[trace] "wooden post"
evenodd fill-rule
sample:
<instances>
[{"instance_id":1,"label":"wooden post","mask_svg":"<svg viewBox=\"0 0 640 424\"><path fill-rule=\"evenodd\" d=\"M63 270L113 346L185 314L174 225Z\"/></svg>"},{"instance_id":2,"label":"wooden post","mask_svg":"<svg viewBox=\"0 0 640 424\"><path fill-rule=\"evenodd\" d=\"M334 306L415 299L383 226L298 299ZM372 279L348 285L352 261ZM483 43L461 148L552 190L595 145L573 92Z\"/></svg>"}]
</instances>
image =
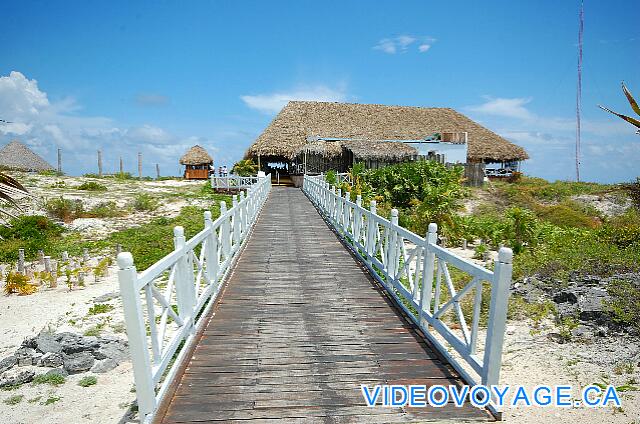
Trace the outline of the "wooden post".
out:
<instances>
[{"instance_id":1,"label":"wooden post","mask_svg":"<svg viewBox=\"0 0 640 424\"><path fill-rule=\"evenodd\" d=\"M157 175L156 179L160 179L160 170L159 165L160 164L156 163L156 175Z\"/></svg>"},{"instance_id":2,"label":"wooden post","mask_svg":"<svg viewBox=\"0 0 640 424\"><path fill-rule=\"evenodd\" d=\"M39 250L38 253L39 263L44 266L44 259L45 257L44 252L43 250Z\"/></svg>"},{"instance_id":3,"label":"wooden post","mask_svg":"<svg viewBox=\"0 0 640 424\"><path fill-rule=\"evenodd\" d=\"M58 148L57 151L57 170L58 174L62 174L62 157L61 148Z\"/></svg>"},{"instance_id":4,"label":"wooden post","mask_svg":"<svg viewBox=\"0 0 640 424\"><path fill-rule=\"evenodd\" d=\"M18 252L17 272L21 274L25 274L25 269L24 265L25 257L25 253L24 249L20 248Z\"/></svg>"},{"instance_id":5,"label":"wooden post","mask_svg":"<svg viewBox=\"0 0 640 424\"><path fill-rule=\"evenodd\" d=\"M140 152L138 152L138 173L139 179L142 179L142 153Z\"/></svg>"},{"instance_id":6,"label":"wooden post","mask_svg":"<svg viewBox=\"0 0 640 424\"><path fill-rule=\"evenodd\" d=\"M83 250L83 262L88 263L90 259L89 256L88 250L89 249L85 248Z\"/></svg>"},{"instance_id":7,"label":"wooden post","mask_svg":"<svg viewBox=\"0 0 640 424\"><path fill-rule=\"evenodd\" d=\"M120 175L124 174L123 167L123 160L121 156L119 159L119 173Z\"/></svg>"},{"instance_id":8,"label":"wooden post","mask_svg":"<svg viewBox=\"0 0 640 424\"><path fill-rule=\"evenodd\" d=\"M100 150L98 150L98 173L99 177L102 177L103 175L102 156L102 151Z\"/></svg>"},{"instance_id":9,"label":"wooden post","mask_svg":"<svg viewBox=\"0 0 640 424\"><path fill-rule=\"evenodd\" d=\"M67 251L63 251L61 257L63 262L68 262L69 260L69 256Z\"/></svg>"},{"instance_id":10,"label":"wooden post","mask_svg":"<svg viewBox=\"0 0 640 424\"><path fill-rule=\"evenodd\" d=\"M85 285L85 274L83 271L79 271L78 274L78 285L83 286Z\"/></svg>"}]
</instances>

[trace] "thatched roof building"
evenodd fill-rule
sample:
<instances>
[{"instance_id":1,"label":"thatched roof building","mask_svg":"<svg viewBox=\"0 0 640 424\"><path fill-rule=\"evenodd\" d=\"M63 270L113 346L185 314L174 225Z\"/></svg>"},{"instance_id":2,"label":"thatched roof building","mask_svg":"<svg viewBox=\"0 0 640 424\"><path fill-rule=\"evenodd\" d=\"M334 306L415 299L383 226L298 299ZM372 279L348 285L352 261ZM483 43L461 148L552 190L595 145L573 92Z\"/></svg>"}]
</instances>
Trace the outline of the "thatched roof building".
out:
<instances>
[{"instance_id":1,"label":"thatched roof building","mask_svg":"<svg viewBox=\"0 0 640 424\"><path fill-rule=\"evenodd\" d=\"M213 159L204 148L198 145L194 145L180 158L179 162L183 165L194 165L213 164Z\"/></svg>"},{"instance_id":2,"label":"thatched roof building","mask_svg":"<svg viewBox=\"0 0 640 424\"><path fill-rule=\"evenodd\" d=\"M23 171L51 171L55 169L41 157L24 144L16 140L15 139L1 149L0 150L0 168Z\"/></svg>"},{"instance_id":3,"label":"thatched roof building","mask_svg":"<svg viewBox=\"0 0 640 424\"><path fill-rule=\"evenodd\" d=\"M185 166L184 179L207 179L212 171L213 159L204 148L198 145L192 147L180 158L179 163Z\"/></svg>"},{"instance_id":4,"label":"thatched roof building","mask_svg":"<svg viewBox=\"0 0 640 424\"><path fill-rule=\"evenodd\" d=\"M349 149L355 157L386 159L388 154L399 160L417 153L412 147L390 140L421 140L435 133L468 133L467 162L492 162L517 161L528 159L526 151L451 108L432 108L322 102L292 101L287 104L248 150L248 155L252 157L264 156L281 157L292 160L306 150L330 158L342 154L343 147ZM324 141L308 142L309 137L335 138L335 141Z\"/></svg>"}]
</instances>

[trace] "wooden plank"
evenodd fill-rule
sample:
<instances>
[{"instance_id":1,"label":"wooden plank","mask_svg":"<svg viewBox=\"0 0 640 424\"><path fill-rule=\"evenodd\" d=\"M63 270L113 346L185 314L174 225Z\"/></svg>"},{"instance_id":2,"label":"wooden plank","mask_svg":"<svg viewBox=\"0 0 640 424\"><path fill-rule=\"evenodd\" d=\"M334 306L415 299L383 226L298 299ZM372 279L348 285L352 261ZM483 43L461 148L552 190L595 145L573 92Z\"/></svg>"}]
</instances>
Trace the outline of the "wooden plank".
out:
<instances>
[{"instance_id":1,"label":"wooden plank","mask_svg":"<svg viewBox=\"0 0 640 424\"><path fill-rule=\"evenodd\" d=\"M281 187L274 189L212 315L174 392L156 421L168 423L242 422L261 423L281 422L296 423L324 422L329 423L391 423L402 422L487 420L487 413L467 405L461 409L449 404L442 408L369 408L365 406L359 384L460 384L459 377L437 357L412 324L406 321L387 296L354 259L325 224L299 189Z\"/></svg>"}]
</instances>

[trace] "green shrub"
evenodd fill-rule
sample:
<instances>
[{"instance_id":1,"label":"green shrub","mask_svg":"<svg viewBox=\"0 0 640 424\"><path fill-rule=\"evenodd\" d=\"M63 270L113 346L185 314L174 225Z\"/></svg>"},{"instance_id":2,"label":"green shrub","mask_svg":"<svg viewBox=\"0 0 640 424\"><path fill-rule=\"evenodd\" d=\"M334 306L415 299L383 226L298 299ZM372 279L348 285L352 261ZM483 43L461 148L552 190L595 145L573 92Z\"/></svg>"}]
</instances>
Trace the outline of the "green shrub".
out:
<instances>
[{"instance_id":1,"label":"green shrub","mask_svg":"<svg viewBox=\"0 0 640 424\"><path fill-rule=\"evenodd\" d=\"M83 177L88 178L103 178L98 175L99 174L93 173L87 173L83 174Z\"/></svg>"},{"instance_id":2,"label":"green shrub","mask_svg":"<svg viewBox=\"0 0 640 424\"><path fill-rule=\"evenodd\" d=\"M24 396L25 395L13 395L3 400L3 403L7 405L16 405L20 403L23 400Z\"/></svg>"},{"instance_id":3,"label":"green shrub","mask_svg":"<svg viewBox=\"0 0 640 424\"><path fill-rule=\"evenodd\" d=\"M568 202L566 201L560 204L545 206L540 204L536 209L537 216L541 219L561 227L588 228L595 228L598 224L598 220L593 217L586 214L583 210L584 208L575 202Z\"/></svg>"},{"instance_id":4,"label":"green shrub","mask_svg":"<svg viewBox=\"0 0 640 424\"><path fill-rule=\"evenodd\" d=\"M80 200L72 200L61 197L48 200L45 204L45 209L49 215L64 222L69 222L83 215L84 211L84 206Z\"/></svg>"},{"instance_id":5,"label":"green shrub","mask_svg":"<svg viewBox=\"0 0 640 424\"><path fill-rule=\"evenodd\" d=\"M33 383L34 385L43 384L47 384L57 386L65 383L66 380L64 376L57 374L40 374L34 378Z\"/></svg>"},{"instance_id":6,"label":"green shrub","mask_svg":"<svg viewBox=\"0 0 640 424\"><path fill-rule=\"evenodd\" d=\"M115 308L114 306L110 304L98 303L99 304L94 304L94 306L90 307L88 313L90 315L94 315L106 313L111 311Z\"/></svg>"},{"instance_id":7,"label":"green shrub","mask_svg":"<svg viewBox=\"0 0 640 424\"><path fill-rule=\"evenodd\" d=\"M76 187L77 190L96 191L106 191L108 190L106 186L96 182L92 181L88 181L81 184Z\"/></svg>"},{"instance_id":8,"label":"green shrub","mask_svg":"<svg viewBox=\"0 0 640 424\"><path fill-rule=\"evenodd\" d=\"M258 171L257 163L256 165L252 159L244 159L236 163L231 170L231 173L236 175L243 176L247 176L256 175Z\"/></svg>"},{"instance_id":9,"label":"green shrub","mask_svg":"<svg viewBox=\"0 0 640 424\"><path fill-rule=\"evenodd\" d=\"M146 193L142 193L137 195L133 201L133 208L138 211L151 211L156 210L159 206L159 201L154 197Z\"/></svg>"},{"instance_id":10,"label":"green shrub","mask_svg":"<svg viewBox=\"0 0 640 424\"><path fill-rule=\"evenodd\" d=\"M98 384L97 383L97 378L94 376L84 376L78 383L79 386L83 387L87 387Z\"/></svg>"},{"instance_id":11,"label":"green shrub","mask_svg":"<svg viewBox=\"0 0 640 424\"><path fill-rule=\"evenodd\" d=\"M9 221L10 226L0 226L0 236L3 240L0 243L0 262L11 262L18 259L18 248L25 248L25 255L28 259L35 257L39 249L48 249L52 247L62 234L63 228L45 216L22 216L14 218Z\"/></svg>"},{"instance_id":12,"label":"green shrub","mask_svg":"<svg viewBox=\"0 0 640 424\"><path fill-rule=\"evenodd\" d=\"M40 170L42 171L38 171L38 175L47 176L58 176L63 175L62 173L58 172L55 170Z\"/></svg>"},{"instance_id":13,"label":"green shrub","mask_svg":"<svg viewBox=\"0 0 640 424\"><path fill-rule=\"evenodd\" d=\"M105 202L101 202L89 210L83 213L83 217L104 218L120 217L127 214L127 210L121 208L113 201L109 201Z\"/></svg>"},{"instance_id":14,"label":"green shrub","mask_svg":"<svg viewBox=\"0 0 640 424\"><path fill-rule=\"evenodd\" d=\"M337 178L337 174L335 170L329 170L325 175L325 180L328 184L332 186L336 186L337 184L338 179Z\"/></svg>"},{"instance_id":15,"label":"green shrub","mask_svg":"<svg viewBox=\"0 0 640 424\"><path fill-rule=\"evenodd\" d=\"M626 326L630 326L640 333L640 287L632 282L623 280L614 280L608 284L607 291L611 298L610 300L604 303L605 308L610 314L615 322Z\"/></svg>"}]
</instances>

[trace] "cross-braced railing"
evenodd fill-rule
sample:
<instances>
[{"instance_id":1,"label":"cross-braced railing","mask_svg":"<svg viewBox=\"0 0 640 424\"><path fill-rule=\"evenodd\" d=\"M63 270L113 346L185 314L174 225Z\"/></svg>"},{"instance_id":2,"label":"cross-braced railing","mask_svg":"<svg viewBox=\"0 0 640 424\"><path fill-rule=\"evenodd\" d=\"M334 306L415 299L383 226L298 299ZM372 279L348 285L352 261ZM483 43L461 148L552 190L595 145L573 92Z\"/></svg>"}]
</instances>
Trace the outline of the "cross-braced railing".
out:
<instances>
[{"instance_id":1,"label":"cross-braced railing","mask_svg":"<svg viewBox=\"0 0 640 424\"><path fill-rule=\"evenodd\" d=\"M512 269L512 250L501 247L493 270L486 269L437 245L437 225L431 223L425 238L421 237L398 225L398 210L392 209L390 220L377 215L376 201L371 201L369 210L362 206L360 195L352 202L349 192L342 194L340 189L331 186L321 177L304 176L303 190L325 218L368 269L374 278L379 281L438 350L470 384L498 385ZM502 412L492 402L489 407L496 416ZM455 350L457 355L451 354L447 345Z\"/></svg>"},{"instance_id":2,"label":"cross-braced railing","mask_svg":"<svg viewBox=\"0 0 640 424\"><path fill-rule=\"evenodd\" d=\"M270 175L259 179L245 192L233 196L233 205L228 211L225 201L220 202L220 215L214 222L210 210L204 213L205 228L189 240L185 240L183 227L174 227L174 251L141 273L136 272L132 255L128 251L118 255L119 281L128 338L132 358L139 412L142 422L150 421L159 403L165 394L194 338L196 331L203 323L209 309L213 305L221 286L271 189Z\"/></svg>"},{"instance_id":3,"label":"cross-braced railing","mask_svg":"<svg viewBox=\"0 0 640 424\"><path fill-rule=\"evenodd\" d=\"M232 189L244 189L252 186L257 183L259 177L253 176L248 176L246 177L237 175L219 176L213 176L213 174L210 178L212 189L223 189L227 190Z\"/></svg>"}]
</instances>

